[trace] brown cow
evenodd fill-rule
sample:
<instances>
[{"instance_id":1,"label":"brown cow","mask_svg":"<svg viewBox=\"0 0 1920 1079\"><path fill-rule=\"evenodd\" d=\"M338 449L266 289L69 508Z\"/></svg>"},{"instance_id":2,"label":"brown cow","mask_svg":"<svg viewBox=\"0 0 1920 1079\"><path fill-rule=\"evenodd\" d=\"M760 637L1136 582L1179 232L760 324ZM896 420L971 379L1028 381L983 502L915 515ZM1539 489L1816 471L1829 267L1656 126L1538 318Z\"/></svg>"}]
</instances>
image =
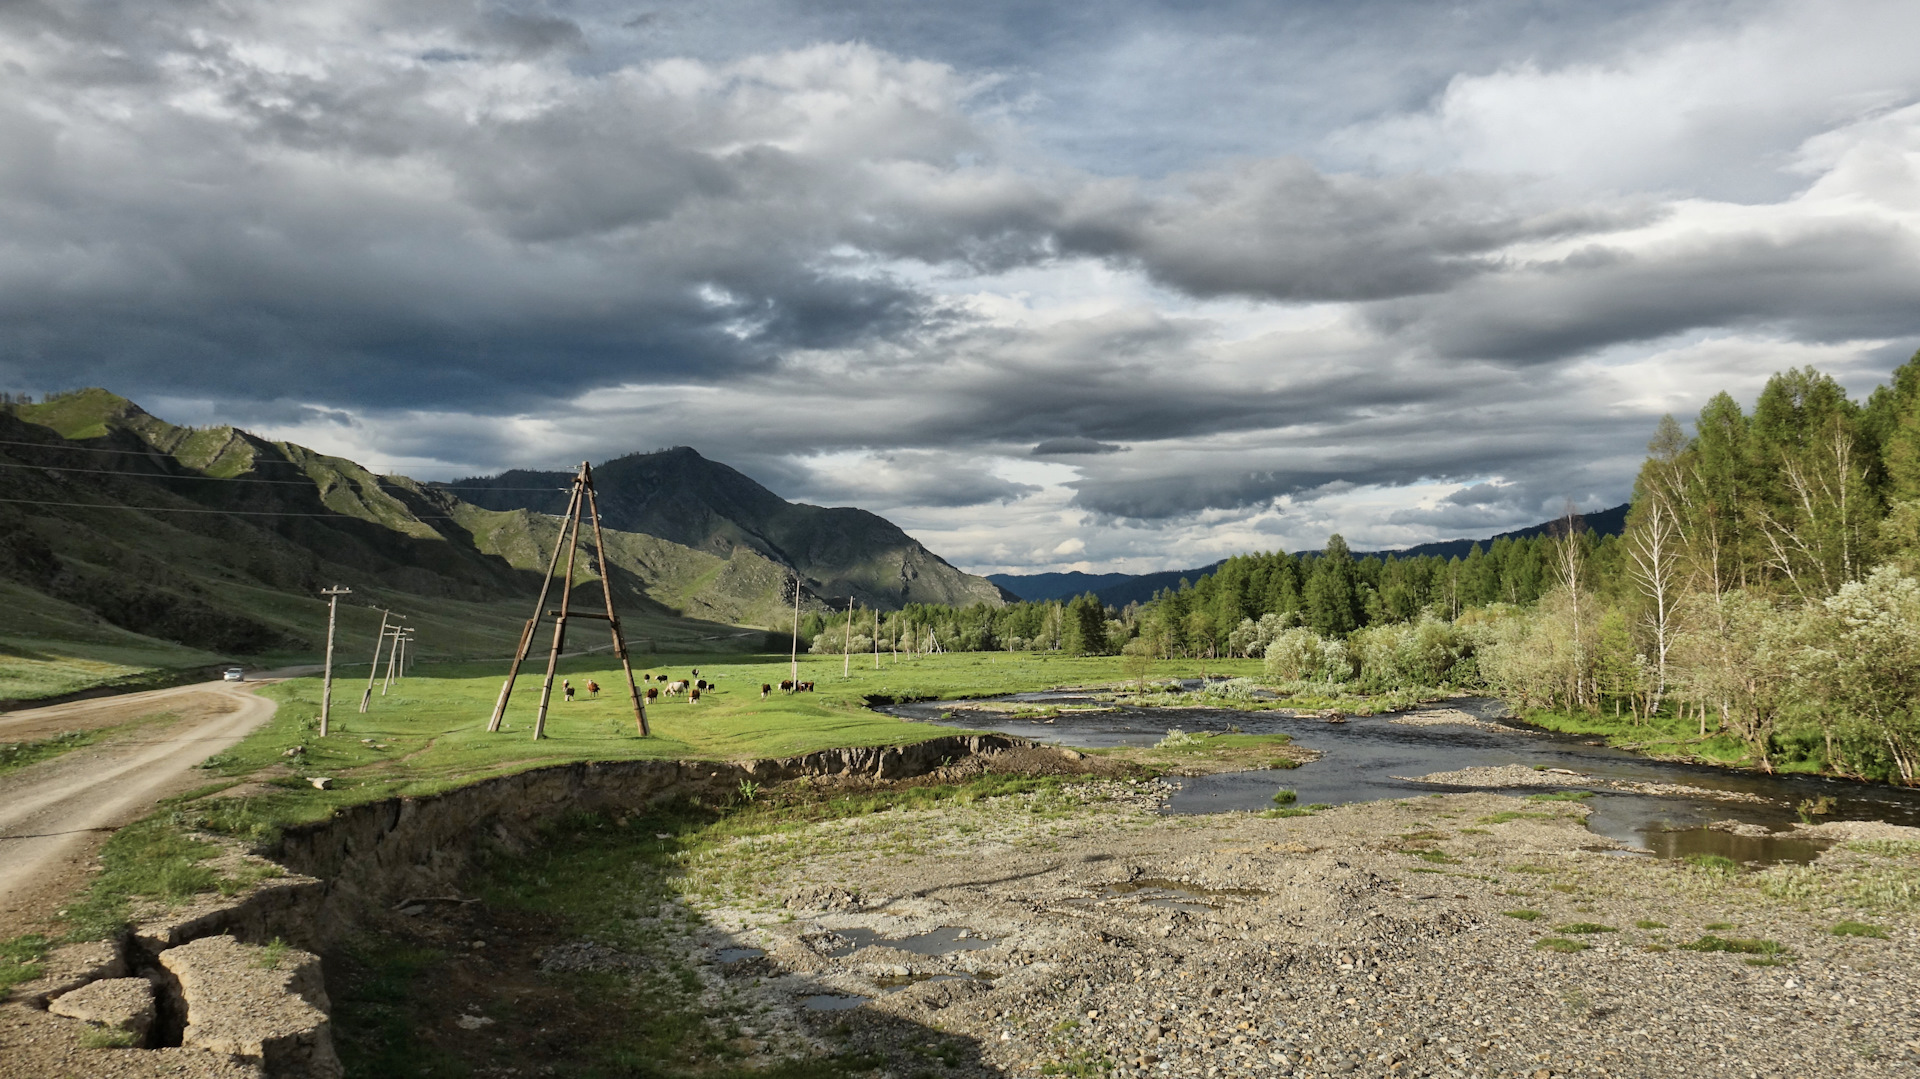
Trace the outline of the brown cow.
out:
<instances>
[{"instance_id":1,"label":"brown cow","mask_svg":"<svg viewBox=\"0 0 1920 1079\"><path fill-rule=\"evenodd\" d=\"M761 696L763 700L767 699L770 695L773 687L769 684L763 683L761 687Z\"/></svg>"},{"instance_id":2,"label":"brown cow","mask_svg":"<svg viewBox=\"0 0 1920 1079\"><path fill-rule=\"evenodd\" d=\"M701 691L697 689L692 689L688 695L688 703L692 704L696 704L700 701Z\"/></svg>"},{"instance_id":3,"label":"brown cow","mask_svg":"<svg viewBox=\"0 0 1920 1079\"><path fill-rule=\"evenodd\" d=\"M795 683L790 680L782 680L779 686L782 691L787 692L793 691Z\"/></svg>"},{"instance_id":4,"label":"brown cow","mask_svg":"<svg viewBox=\"0 0 1920 1079\"><path fill-rule=\"evenodd\" d=\"M650 703L656 701L659 695L659 690L654 687L649 687L645 693L645 698Z\"/></svg>"}]
</instances>

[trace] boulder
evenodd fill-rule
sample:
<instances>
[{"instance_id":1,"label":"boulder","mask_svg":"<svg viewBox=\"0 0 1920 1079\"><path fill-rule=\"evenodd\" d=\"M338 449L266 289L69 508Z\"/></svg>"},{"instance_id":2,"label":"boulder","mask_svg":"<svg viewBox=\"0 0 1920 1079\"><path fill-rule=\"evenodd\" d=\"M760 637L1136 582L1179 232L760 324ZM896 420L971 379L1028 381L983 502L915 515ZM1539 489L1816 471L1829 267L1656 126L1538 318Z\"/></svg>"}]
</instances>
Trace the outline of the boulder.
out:
<instances>
[{"instance_id":1,"label":"boulder","mask_svg":"<svg viewBox=\"0 0 1920 1079\"><path fill-rule=\"evenodd\" d=\"M136 1045L145 1042L157 1015L153 987L147 979L127 977L95 981L51 1001L48 1010L54 1014L82 1020L133 1035Z\"/></svg>"},{"instance_id":2,"label":"boulder","mask_svg":"<svg viewBox=\"0 0 1920 1079\"><path fill-rule=\"evenodd\" d=\"M204 938L161 952L159 962L177 980L187 1015L182 1046L215 1052L261 1066L270 1076L306 1079L339 1079L343 1071L331 1042L329 1008L318 957L292 948L246 946L225 935Z\"/></svg>"}]
</instances>

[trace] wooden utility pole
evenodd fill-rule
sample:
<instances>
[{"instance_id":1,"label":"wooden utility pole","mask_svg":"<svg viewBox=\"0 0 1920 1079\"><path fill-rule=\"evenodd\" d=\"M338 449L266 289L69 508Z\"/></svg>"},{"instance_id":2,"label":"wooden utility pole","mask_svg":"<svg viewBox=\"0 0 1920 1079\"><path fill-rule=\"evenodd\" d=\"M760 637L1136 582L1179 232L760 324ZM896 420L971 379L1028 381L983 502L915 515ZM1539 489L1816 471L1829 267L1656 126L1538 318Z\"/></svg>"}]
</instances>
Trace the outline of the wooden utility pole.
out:
<instances>
[{"instance_id":1,"label":"wooden utility pole","mask_svg":"<svg viewBox=\"0 0 1920 1079\"><path fill-rule=\"evenodd\" d=\"M542 617L554 618L554 631L534 726L534 738L542 739L569 618L605 619L609 624L614 650L622 664L640 737L650 736L650 728L631 668L630 657L613 601L610 570L589 462L583 462L573 481L570 498L543 580L532 618L527 621L508 674L486 729L499 731L520 669L527 657ZM570 610L570 594L577 562L582 519L590 514L592 519L593 561L597 566L603 590L604 614ZM557 610L545 609L562 547L568 550L566 571Z\"/></svg>"},{"instance_id":2,"label":"wooden utility pole","mask_svg":"<svg viewBox=\"0 0 1920 1079\"><path fill-rule=\"evenodd\" d=\"M603 584L603 596L605 603L605 615L610 627L613 648L621 662L635 716L639 736L648 736L649 730L643 701L637 689L631 666L629 654L613 604L610 581L611 570L607 563L600 518L597 509L597 498L587 466L583 461L584 486L589 510L592 516L596 559Z\"/></svg>"},{"instance_id":3,"label":"wooden utility pole","mask_svg":"<svg viewBox=\"0 0 1920 1079\"><path fill-rule=\"evenodd\" d=\"M877 671L881 667L878 635L880 631L880 622L877 606L873 613L873 638L874 666Z\"/></svg>"},{"instance_id":4,"label":"wooden utility pole","mask_svg":"<svg viewBox=\"0 0 1920 1079\"><path fill-rule=\"evenodd\" d=\"M534 615L526 623L511 666L503 685L487 728L490 733L500 730L506 708L521 665L529 650L546 602L554 570L557 564L560 552L566 541L567 523L577 510L582 495L577 483L571 494L542 583L535 607Z\"/></svg>"},{"instance_id":5,"label":"wooden utility pole","mask_svg":"<svg viewBox=\"0 0 1920 1079\"><path fill-rule=\"evenodd\" d=\"M332 673L338 596L351 594L351 588L336 586L324 590L321 594L329 598L329 610L324 667L322 700L319 721L319 736L324 738L328 735L329 727Z\"/></svg>"},{"instance_id":6,"label":"wooden utility pole","mask_svg":"<svg viewBox=\"0 0 1920 1079\"><path fill-rule=\"evenodd\" d=\"M843 679L850 676L850 647L854 600L850 596L848 605L846 630L843 645Z\"/></svg>"},{"instance_id":7,"label":"wooden utility pole","mask_svg":"<svg viewBox=\"0 0 1920 1079\"><path fill-rule=\"evenodd\" d=\"M382 621L370 666L369 678L359 709L361 713L368 713L374 685L378 675L380 654L386 643L389 617L398 618L389 611L382 609Z\"/></svg>"},{"instance_id":8,"label":"wooden utility pole","mask_svg":"<svg viewBox=\"0 0 1920 1079\"><path fill-rule=\"evenodd\" d=\"M791 676L792 692L797 692L798 688L797 667L797 632L799 612L800 590L800 580L796 570L793 575L794 589L794 603L792 633L790 653Z\"/></svg>"},{"instance_id":9,"label":"wooden utility pole","mask_svg":"<svg viewBox=\"0 0 1920 1079\"><path fill-rule=\"evenodd\" d=\"M391 640L387 647L388 655L385 674L380 695L385 696L393 683L396 659L403 628L397 625L390 632Z\"/></svg>"}]
</instances>

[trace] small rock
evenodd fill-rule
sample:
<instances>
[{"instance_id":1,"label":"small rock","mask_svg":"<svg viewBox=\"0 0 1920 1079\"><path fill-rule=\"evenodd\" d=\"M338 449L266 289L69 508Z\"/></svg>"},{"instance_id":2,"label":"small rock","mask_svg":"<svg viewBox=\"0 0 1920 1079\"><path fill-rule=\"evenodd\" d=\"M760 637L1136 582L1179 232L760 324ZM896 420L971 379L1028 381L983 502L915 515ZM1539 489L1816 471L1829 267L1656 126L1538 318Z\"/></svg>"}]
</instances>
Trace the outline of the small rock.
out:
<instances>
[{"instance_id":1,"label":"small rock","mask_svg":"<svg viewBox=\"0 0 1920 1079\"><path fill-rule=\"evenodd\" d=\"M455 1024L464 1030L477 1030L496 1022L492 1018L467 1014L463 1014L455 1017Z\"/></svg>"},{"instance_id":2,"label":"small rock","mask_svg":"<svg viewBox=\"0 0 1920 1079\"><path fill-rule=\"evenodd\" d=\"M93 982L51 1001L48 1010L54 1014L79 1019L133 1035L136 1044L145 1040L155 1018L155 1004L152 984L143 978L112 978Z\"/></svg>"},{"instance_id":3,"label":"small rock","mask_svg":"<svg viewBox=\"0 0 1920 1079\"><path fill-rule=\"evenodd\" d=\"M416 917L426 912L427 908L424 904L414 904L402 908L399 912L401 915L409 917Z\"/></svg>"},{"instance_id":4,"label":"small rock","mask_svg":"<svg viewBox=\"0 0 1920 1079\"><path fill-rule=\"evenodd\" d=\"M310 777L308 781L315 788L321 790L328 790L332 788L332 779L329 777Z\"/></svg>"}]
</instances>

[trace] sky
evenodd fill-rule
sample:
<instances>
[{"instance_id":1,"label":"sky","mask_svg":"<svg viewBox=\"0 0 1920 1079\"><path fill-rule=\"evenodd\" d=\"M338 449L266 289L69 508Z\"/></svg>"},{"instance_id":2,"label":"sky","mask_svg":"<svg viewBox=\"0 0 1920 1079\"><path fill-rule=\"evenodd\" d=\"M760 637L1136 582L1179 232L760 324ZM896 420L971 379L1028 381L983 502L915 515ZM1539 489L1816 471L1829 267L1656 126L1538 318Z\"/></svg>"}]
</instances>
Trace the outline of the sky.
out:
<instances>
[{"instance_id":1,"label":"sky","mask_svg":"<svg viewBox=\"0 0 1920 1079\"><path fill-rule=\"evenodd\" d=\"M424 479L449 479L687 444L794 499L881 512L955 564L980 573L1181 569L1247 550L1318 548L1336 530L1358 550L1483 535L1624 501L1659 416L1689 420L1716 391L1750 403L1770 373L1811 363L1863 396L1920 345L1920 4L1874 0L1655 2L1651 0L951 3L766 0L611 2L13 0L0 6L0 389L37 394L101 384L180 424L230 423Z\"/></svg>"}]
</instances>

